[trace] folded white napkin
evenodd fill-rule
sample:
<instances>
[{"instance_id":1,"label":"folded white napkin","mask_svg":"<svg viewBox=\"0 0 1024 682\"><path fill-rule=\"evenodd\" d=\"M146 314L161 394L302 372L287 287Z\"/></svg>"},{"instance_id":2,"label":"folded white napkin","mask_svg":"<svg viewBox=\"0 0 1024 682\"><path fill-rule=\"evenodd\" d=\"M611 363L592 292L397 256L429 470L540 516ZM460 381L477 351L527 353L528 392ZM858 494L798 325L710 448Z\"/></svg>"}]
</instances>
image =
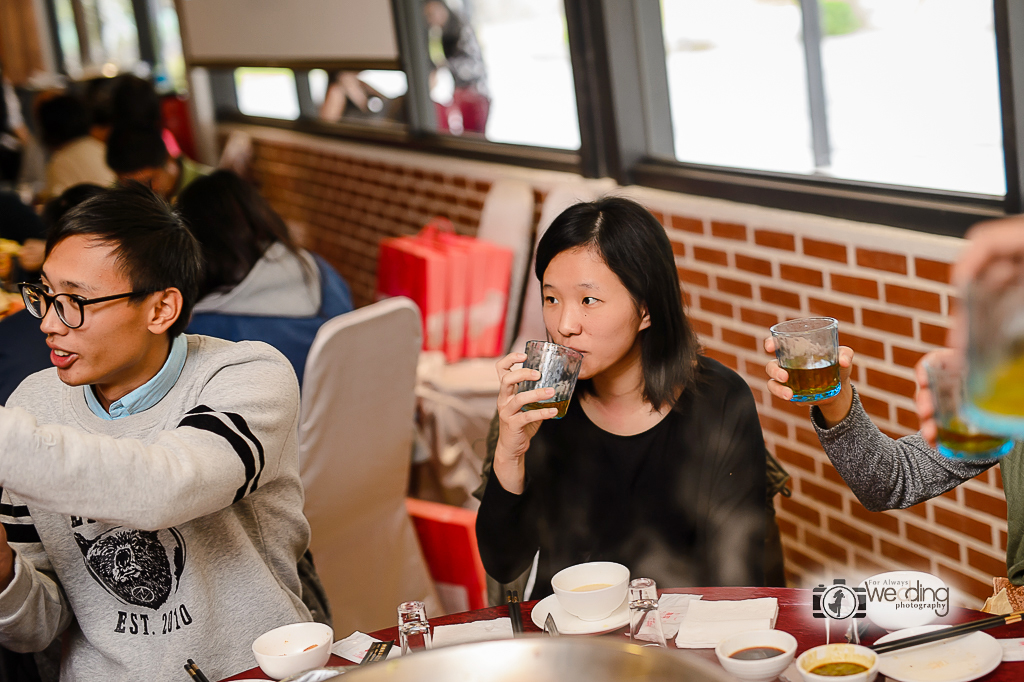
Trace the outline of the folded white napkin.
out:
<instances>
[{"instance_id":1,"label":"folded white napkin","mask_svg":"<svg viewBox=\"0 0 1024 682\"><path fill-rule=\"evenodd\" d=\"M659 599L659 613L661 617L663 630L666 640L670 640L675 637L692 601L701 599L703 595L685 594L663 594ZM650 613L637 634L638 639L649 641L656 641L653 632L655 614Z\"/></svg>"},{"instance_id":2,"label":"folded white napkin","mask_svg":"<svg viewBox=\"0 0 1024 682\"><path fill-rule=\"evenodd\" d=\"M676 640L677 648L714 648L722 639L739 632L774 628L778 611L777 598L759 598L746 600L691 601L687 612L680 626Z\"/></svg>"},{"instance_id":3,"label":"folded white napkin","mask_svg":"<svg viewBox=\"0 0 1024 682\"><path fill-rule=\"evenodd\" d=\"M1024 638L1009 638L998 640L1003 649L1002 661L1024 661Z\"/></svg>"},{"instance_id":4,"label":"folded white napkin","mask_svg":"<svg viewBox=\"0 0 1024 682\"><path fill-rule=\"evenodd\" d=\"M380 641L356 630L354 633L347 637L334 643L331 648L332 653L358 664L362 661L371 645ZM396 643L389 652L388 659L396 658L401 656L401 650L396 641Z\"/></svg>"},{"instance_id":5,"label":"folded white napkin","mask_svg":"<svg viewBox=\"0 0 1024 682\"><path fill-rule=\"evenodd\" d=\"M507 639L513 638L514 636L510 618L504 617L491 620L476 621L467 623L438 626L433 629L432 646L436 648L471 642Z\"/></svg>"}]
</instances>

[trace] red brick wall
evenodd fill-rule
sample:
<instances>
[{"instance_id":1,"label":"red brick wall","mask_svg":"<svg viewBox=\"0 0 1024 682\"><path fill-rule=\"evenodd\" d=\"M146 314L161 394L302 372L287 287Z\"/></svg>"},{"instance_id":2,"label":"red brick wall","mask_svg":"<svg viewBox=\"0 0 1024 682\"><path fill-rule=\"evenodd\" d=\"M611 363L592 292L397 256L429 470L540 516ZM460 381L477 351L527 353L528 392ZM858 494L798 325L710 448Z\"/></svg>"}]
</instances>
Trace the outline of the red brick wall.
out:
<instances>
[{"instance_id":1,"label":"red brick wall","mask_svg":"<svg viewBox=\"0 0 1024 682\"><path fill-rule=\"evenodd\" d=\"M908 567L936 573L958 589L969 604L991 593L992 575L1005 575L1006 511L997 468L934 500L903 511L870 513L859 504L825 457L808 422L808 409L772 398L765 388L764 364L770 359L760 346L769 326L783 319L823 314L840 319L841 341L857 351L854 379L868 413L884 431L896 437L915 431L913 366L924 351L944 343L949 309L956 302L949 281L949 266L961 241L902 230L638 188L621 190L650 207L671 237L690 315L708 353L746 377L758 402L766 443L791 473L793 494L777 503L791 585L811 586L831 577L854 579L884 570ZM489 184L499 177L526 178L534 187L538 206L553 185L572 176L329 141L271 130L249 129L257 137L254 174L272 203L296 229L303 244L323 254L350 281L358 306L372 301L377 244L381 238L414 232L433 215L448 215L462 233L474 233Z\"/></svg>"}]
</instances>

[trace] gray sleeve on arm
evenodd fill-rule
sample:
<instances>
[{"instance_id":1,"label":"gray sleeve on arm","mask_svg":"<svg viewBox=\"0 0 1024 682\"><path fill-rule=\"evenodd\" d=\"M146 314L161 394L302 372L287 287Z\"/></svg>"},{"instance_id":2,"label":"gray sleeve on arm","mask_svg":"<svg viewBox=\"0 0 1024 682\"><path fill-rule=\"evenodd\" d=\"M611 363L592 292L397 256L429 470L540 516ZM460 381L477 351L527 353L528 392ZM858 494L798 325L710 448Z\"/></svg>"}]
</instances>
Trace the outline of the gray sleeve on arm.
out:
<instances>
[{"instance_id":1,"label":"gray sleeve on arm","mask_svg":"<svg viewBox=\"0 0 1024 682\"><path fill-rule=\"evenodd\" d=\"M819 408L811 408L811 419L820 441L828 457L864 507L872 511L905 508L937 496L978 475L998 462L994 458L969 463L947 458L929 446L919 433L903 437L897 440L882 433L867 416L854 387L851 411L843 421L826 430Z\"/></svg>"}]
</instances>

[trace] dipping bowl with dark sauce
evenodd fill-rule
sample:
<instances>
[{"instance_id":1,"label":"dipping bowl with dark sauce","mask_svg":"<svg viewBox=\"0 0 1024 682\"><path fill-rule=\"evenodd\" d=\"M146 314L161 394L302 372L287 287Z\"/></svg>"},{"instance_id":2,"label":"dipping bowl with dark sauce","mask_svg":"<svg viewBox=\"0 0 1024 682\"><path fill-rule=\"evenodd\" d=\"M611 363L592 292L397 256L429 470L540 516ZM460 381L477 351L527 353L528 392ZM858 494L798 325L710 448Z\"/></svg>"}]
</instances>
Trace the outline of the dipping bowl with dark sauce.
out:
<instances>
[{"instance_id":1,"label":"dipping bowl with dark sauce","mask_svg":"<svg viewBox=\"0 0 1024 682\"><path fill-rule=\"evenodd\" d=\"M780 630L762 630L735 634L721 641L715 649L716 656L724 669L731 674L744 682L768 682L773 680L789 666L795 656L797 641L792 635Z\"/></svg>"}]
</instances>

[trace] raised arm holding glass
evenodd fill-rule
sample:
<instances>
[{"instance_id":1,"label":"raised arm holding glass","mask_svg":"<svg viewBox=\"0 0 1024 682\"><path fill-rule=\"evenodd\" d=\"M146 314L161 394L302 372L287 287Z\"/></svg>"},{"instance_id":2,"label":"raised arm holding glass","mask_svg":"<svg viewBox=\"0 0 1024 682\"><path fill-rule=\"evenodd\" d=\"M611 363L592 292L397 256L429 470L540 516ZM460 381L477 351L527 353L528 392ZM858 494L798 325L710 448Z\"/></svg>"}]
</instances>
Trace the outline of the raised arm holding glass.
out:
<instances>
[{"instance_id":1,"label":"raised arm holding glass","mask_svg":"<svg viewBox=\"0 0 1024 682\"><path fill-rule=\"evenodd\" d=\"M698 343L684 313L672 251L665 230L646 209L624 198L608 198L571 207L556 218L538 245L535 271L542 284L543 314L549 339L582 355L578 381L563 417L543 402L556 400L554 387L516 391L521 383L541 379L539 370L513 367L527 360L526 353L511 353L496 364L501 380L492 468L486 465L476 532L485 568L498 582L511 582L529 568L540 550L533 599L551 594L550 578L564 567L587 561L616 561L664 586L765 585L766 541L766 453L753 397L746 383L733 371L698 353Z\"/></svg>"}]
</instances>

